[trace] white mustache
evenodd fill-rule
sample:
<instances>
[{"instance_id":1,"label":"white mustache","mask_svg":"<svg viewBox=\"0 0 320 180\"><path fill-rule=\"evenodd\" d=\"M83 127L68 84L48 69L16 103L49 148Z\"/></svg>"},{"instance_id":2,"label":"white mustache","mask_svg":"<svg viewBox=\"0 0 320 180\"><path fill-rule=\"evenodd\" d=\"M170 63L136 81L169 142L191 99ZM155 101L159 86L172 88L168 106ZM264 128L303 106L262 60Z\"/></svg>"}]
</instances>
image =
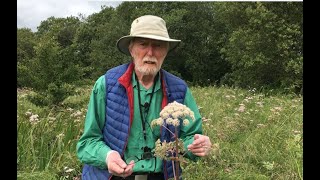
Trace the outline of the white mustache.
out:
<instances>
[{"instance_id":1,"label":"white mustache","mask_svg":"<svg viewBox=\"0 0 320 180\"><path fill-rule=\"evenodd\" d=\"M157 59L154 57L145 57L144 59L143 57L143 62L150 62L157 63Z\"/></svg>"}]
</instances>

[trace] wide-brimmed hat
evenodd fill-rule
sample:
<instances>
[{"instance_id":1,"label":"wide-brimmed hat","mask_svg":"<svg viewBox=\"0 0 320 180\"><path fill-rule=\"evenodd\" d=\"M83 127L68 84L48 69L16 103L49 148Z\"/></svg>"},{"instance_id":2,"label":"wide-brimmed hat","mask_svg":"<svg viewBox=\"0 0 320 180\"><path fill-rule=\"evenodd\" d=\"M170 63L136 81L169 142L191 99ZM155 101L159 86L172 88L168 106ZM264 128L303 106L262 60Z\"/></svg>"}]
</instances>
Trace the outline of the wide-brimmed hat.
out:
<instances>
[{"instance_id":1,"label":"wide-brimmed hat","mask_svg":"<svg viewBox=\"0 0 320 180\"><path fill-rule=\"evenodd\" d=\"M169 42L169 52L178 46L181 41L181 40L172 39L170 38L167 30L165 21L161 18L157 16L149 15L146 15L139 17L132 22L131 26L130 35L124 36L120 38L117 42L117 46L120 51L125 54L130 55L131 55L128 48L130 42L133 38L138 37L152 39L158 40L165 41Z\"/></svg>"}]
</instances>

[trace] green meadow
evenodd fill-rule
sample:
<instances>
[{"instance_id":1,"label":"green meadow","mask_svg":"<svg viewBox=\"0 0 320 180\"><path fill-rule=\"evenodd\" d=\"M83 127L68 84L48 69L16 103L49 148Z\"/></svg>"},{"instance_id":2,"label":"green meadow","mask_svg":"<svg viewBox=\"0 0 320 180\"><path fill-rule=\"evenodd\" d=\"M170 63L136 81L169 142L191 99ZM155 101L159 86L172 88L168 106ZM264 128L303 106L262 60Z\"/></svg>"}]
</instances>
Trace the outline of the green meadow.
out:
<instances>
[{"instance_id":1,"label":"green meadow","mask_svg":"<svg viewBox=\"0 0 320 180\"><path fill-rule=\"evenodd\" d=\"M195 162L188 161L182 164L184 180L201 180L216 179L230 180L237 179L268 180L272 179L287 180L303 179L303 98L297 95L276 93L271 91L262 93L258 92L254 89L248 90L234 88L210 86L212 87L191 87L192 93L198 104L203 123L203 133L209 136L214 144L214 149L210 155ZM91 85L82 87L76 90L76 94L65 99L61 105L56 107L40 107L33 104L27 98L34 93L31 89L17 89L17 130L18 134L17 161L17 178L21 180L60 180L65 179L80 180L82 165L76 157L76 144L83 131L84 120L91 90Z\"/></svg>"}]
</instances>

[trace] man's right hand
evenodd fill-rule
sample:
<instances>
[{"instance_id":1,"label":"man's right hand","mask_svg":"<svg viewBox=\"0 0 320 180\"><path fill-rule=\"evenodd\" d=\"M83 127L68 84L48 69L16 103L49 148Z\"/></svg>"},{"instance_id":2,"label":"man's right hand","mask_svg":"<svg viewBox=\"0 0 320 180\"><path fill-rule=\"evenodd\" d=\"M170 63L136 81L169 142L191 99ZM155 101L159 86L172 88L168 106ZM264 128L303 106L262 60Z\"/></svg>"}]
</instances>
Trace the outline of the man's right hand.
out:
<instances>
[{"instance_id":1,"label":"man's right hand","mask_svg":"<svg viewBox=\"0 0 320 180\"><path fill-rule=\"evenodd\" d=\"M134 161L132 161L128 164L127 164L122 160L120 154L116 151L112 151L108 156L106 160L107 162L108 171L113 175L121 177L125 177L129 176L133 173Z\"/></svg>"}]
</instances>

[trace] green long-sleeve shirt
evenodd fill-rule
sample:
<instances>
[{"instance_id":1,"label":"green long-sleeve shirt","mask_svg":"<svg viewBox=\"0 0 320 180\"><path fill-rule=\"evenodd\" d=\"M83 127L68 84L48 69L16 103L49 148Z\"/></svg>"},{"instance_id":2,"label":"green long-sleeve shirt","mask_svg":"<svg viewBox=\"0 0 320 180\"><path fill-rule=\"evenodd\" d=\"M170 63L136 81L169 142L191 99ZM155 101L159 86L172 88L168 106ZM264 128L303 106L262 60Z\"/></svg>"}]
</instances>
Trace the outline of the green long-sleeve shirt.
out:
<instances>
[{"instance_id":1,"label":"green long-sleeve shirt","mask_svg":"<svg viewBox=\"0 0 320 180\"><path fill-rule=\"evenodd\" d=\"M103 140L102 130L105 123L105 114L106 116L105 108L106 104L105 99L106 92L105 81L105 77L101 76L96 82L92 90L85 120L84 132L83 133L77 144L77 155L81 162L95 166L103 169L107 169L106 162L106 158L107 154L111 149L107 146ZM162 94L160 83L160 76L158 79L154 90L154 94L150 103L149 111L147 114L142 106L142 110L146 123L147 138L145 142L142 131L142 124L139 106L137 82L133 73L132 78L132 82L134 93L134 115L129 137L127 147L124 154L124 161L134 156L140 157L144 151L140 148L147 146L153 150L155 146L154 142L160 137L160 127L152 128L150 126L152 120L158 118L161 110ZM194 112L196 121L190 121L189 126L181 126L180 138L183 139L185 148L193 142L193 134L202 134L202 123L200 114L198 108L189 88L188 88L185 96L184 103L187 106ZM155 158L148 160L143 160L136 162L133 171L136 172L162 172L162 160ZM149 103L152 92L152 87L146 90L140 83L140 90L141 104ZM195 160L197 157L188 151L186 157Z\"/></svg>"}]
</instances>

